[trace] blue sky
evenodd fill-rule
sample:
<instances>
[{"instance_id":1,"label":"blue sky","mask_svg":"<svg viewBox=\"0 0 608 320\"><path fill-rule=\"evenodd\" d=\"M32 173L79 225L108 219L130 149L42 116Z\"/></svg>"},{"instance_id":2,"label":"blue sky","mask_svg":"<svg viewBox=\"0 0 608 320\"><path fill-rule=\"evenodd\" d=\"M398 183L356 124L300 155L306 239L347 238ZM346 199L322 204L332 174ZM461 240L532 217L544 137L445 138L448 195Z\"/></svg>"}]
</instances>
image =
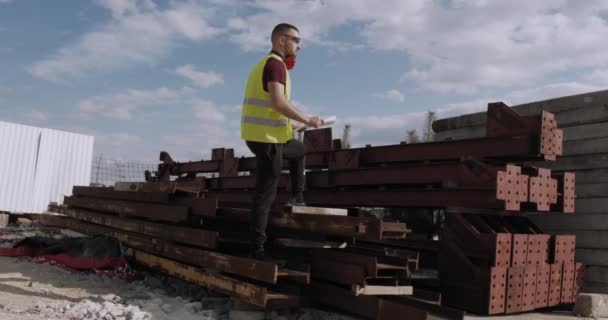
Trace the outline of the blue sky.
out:
<instances>
[{"instance_id":1,"label":"blue sky","mask_svg":"<svg viewBox=\"0 0 608 320\"><path fill-rule=\"evenodd\" d=\"M240 104L250 67L270 49L269 34L275 23L288 22L299 26L304 45L292 73L294 104L308 114L338 115L339 120L334 126L334 137L340 137L344 123L351 123L353 145L399 143L408 129L422 129L424 112L433 110L443 117L484 110L488 102L499 101L515 104L608 88L608 1L474 0L386 0L382 1L346 0L241 0L160 1L148 0L58 0L54 1L0 0L0 120L95 135L95 153L116 159L156 161L159 150L167 150L178 160L208 159L212 147L234 147L238 154L249 154L239 137Z\"/></svg>"}]
</instances>

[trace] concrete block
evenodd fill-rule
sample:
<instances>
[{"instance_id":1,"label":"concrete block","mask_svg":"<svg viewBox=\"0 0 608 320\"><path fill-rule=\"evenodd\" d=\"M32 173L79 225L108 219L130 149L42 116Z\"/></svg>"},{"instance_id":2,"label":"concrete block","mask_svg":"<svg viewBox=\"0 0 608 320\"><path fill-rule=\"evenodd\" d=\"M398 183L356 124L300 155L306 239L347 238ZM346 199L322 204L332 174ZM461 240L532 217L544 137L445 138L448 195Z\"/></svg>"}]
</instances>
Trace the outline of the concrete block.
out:
<instances>
[{"instance_id":1,"label":"concrete block","mask_svg":"<svg viewBox=\"0 0 608 320\"><path fill-rule=\"evenodd\" d=\"M574 308L574 313L579 316L595 318L601 318L608 317L608 295L600 294L582 293L577 296Z\"/></svg>"}]
</instances>

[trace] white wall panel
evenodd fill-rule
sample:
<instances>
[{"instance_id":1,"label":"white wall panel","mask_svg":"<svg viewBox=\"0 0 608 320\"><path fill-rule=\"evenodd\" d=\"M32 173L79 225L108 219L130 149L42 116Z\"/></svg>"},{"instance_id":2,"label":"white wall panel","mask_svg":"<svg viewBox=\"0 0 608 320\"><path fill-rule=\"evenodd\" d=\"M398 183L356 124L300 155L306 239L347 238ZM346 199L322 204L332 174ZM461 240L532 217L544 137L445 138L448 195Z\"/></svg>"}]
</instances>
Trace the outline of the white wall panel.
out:
<instances>
[{"instance_id":1,"label":"white wall panel","mask_svg":"<svg viewBox=\"0 0 608 320\"><path fill-rule=\"evenodd\" d=\"M93 137L61 131L0 122L0 211L19 212L43 212L51 201L62 203L64 195L70 195L73 185L88 185L90 180L93 145Z\"/></svg>"}]
</instances>

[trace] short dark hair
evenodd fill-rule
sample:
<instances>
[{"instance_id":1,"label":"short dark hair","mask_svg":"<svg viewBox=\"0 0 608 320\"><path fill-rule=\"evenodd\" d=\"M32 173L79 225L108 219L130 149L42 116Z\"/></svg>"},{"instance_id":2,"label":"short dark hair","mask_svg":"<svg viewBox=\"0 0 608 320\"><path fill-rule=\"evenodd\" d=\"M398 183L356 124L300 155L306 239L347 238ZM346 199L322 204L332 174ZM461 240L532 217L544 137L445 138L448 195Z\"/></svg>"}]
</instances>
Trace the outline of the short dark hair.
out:
<instances>
[{"instance_id":1,"label":"short dark hair","mask_svg":"<svg viewBox=\"0 0 608 320\"><path fill-rule=\"evenodd\" d=\"M286 23L280 23L274 27L271 36L271 40L274 41L277 37L282 35L290 29L291 29L295 30L299 32L298 28L290 24Z\"/></svg>"}]
</instances>

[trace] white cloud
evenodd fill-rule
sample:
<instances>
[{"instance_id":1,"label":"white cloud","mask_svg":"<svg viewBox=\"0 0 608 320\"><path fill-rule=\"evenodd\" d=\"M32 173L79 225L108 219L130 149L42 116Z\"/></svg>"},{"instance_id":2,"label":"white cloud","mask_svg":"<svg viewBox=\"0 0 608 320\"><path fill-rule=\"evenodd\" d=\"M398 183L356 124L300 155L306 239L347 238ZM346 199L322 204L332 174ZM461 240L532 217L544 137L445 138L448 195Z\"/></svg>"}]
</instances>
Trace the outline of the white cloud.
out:
<instances>
[{"instance_id":1,"label":"white cloud","mask_svg":"<svg viewBox=\"0 0 608 320\"><path fill-rule=\"evenodd\" d=\"M210 122L215 123L224 122L225 116L216 105L216 104L210 101L196 100L193 105L194 115L199 119Z\"/></svg>"},{"instance_id":2,"label":"white cloud","mask_svg":"<svg viewBox=\"0 0 608 320\"><path fill-rule=\"evenodd\" d=\"M193 90L189 88L185 88L180 90L174 90L164 87L154 90L127 90L112 94L103 95L81 100L76 104L82 116L86 118L92 115L99 115L118 120L129 120L135 110L142 107L174 105L184 101L192 96Z\"/></svg>"},{"instance_id":3,"label":"white cloud","mask_svg":"<svg viewBox=\"0 0 608 320\"><path fill-rule=\"evenodd\" d=\"M583 75L583 79L590 84L601 85L607 86L608 84L608 69L596 69L590 73L586 74Z\"/></svg>"},{"instance_id":4,"label":"white cloud","mask_svg":"<svg viewBox=\"0 0 608 320\"><path fill-rule=\"evenodd\" d=\"M398 103L402 103L406 100L404 96L399 90L393 89L385 92L373 94L373 96L390 101Z\"/></svg>"},{"instance_id":5,"label":"white cloud","mask_svg":"<svg viewBox=\"0 0 608 320\"><path fill-rule=\"evenodd\" d=\"M307 115L312 115L318 112L315 110L323 110L323 109L317 106L313 106L300 101L295 99L291 99L291 101L290 101L295 108L299 111Z\"/></svg>"},{"instance_id":6,"label":"white cloud","mask_svg":"<svg viewBox=\"0 0 608 320\"><path fill-rule=\"evenodd\" d=\"M420 87L439 92L476 93L485 88L508 88L518 86L529 86L549 75L561 72L608 65L608 55L603 54L608 48L608 42L604 41L604 35L608 34L608 25L606 19L600 16L608 11L608 1L582 1L570 0L548 1L533 0L495 1L470 0L436 1L417 0L413 1L387 0L380 3L363 0L310 1L284 0L279 3L269 0L257 0L251 4L258 10L255 14L229 20L228 27L233 30L231 39L245 50L259 50L269 48L269 31L276 23L287 21L298 26L304 39L313 43L332 42L328 37L329 31L339 26L361 26L359 34L368 47L374 50L391 50L402 51L411 61L411 69L404 71L403 78L417 83Z\"/></svg>"},{"instance_id":7,"label":"white cloud","mask_svg":"<svg viewBox=\"0 0 608 320\"><path fill-rule=\"evenodd\" d=\"M183 130L172 135L165 136L161 140L164 150L168 151L175 160L182 161L193 161L203 159L210 159L211 155L211 149L223 147L235 149L236 156L246 155L250 156L251 154L247 148L246 144L240 138L240 130L227 126L223 123L220 124L207 122L185 127Z\"/></svg>"},{"instance_id":8,"label":"white cloud","mask_svg":"<svg viewBox=\"0 0 608 320\"><path fill-rule=\"evenodd\" d=\"M192 65L184 65L176 68L175 73L181 76L185 77L189 79L196 85L202 88L207 88L214 85L223 84L224 82L222 75L214 71L200 72L202 71L196 71Z\"/></svg>"},{"instance_id":9,"label":"white cloud","mask_svg":"<svg viewBox=\"0 0 608 320\"><path fill-rule=\"evenodd\" d=\"M534 88L513 91L505 95L503 101L509 105L514 105L531 102L566 96L588 92L597 91L606 89L606 86L598 85L590 83L574 82L561 82L559 83L553 83Z\"/></svg>"},{"instance_id":10,"label":"white cloud","mask_svg":"<svg viewBox=\"0 0 608 320\"><path fill-rule=\"evenodd\" d=\"M213 16L214 11L194 2L169 2L169 7L165 9L160 9L150 0L98 0L98 4L112 12L113 20L83 35L79 40L60 49L55 54L29 66L28 70L33 76L51 81L61 82L69 79L81 77L92 72L105 72L125 67L134 64L153 64L169 54L172 49L181 41L199 41L211 38L219 34L221 30L210 25L207 21Z\"/></svg>"}]
</instances>

